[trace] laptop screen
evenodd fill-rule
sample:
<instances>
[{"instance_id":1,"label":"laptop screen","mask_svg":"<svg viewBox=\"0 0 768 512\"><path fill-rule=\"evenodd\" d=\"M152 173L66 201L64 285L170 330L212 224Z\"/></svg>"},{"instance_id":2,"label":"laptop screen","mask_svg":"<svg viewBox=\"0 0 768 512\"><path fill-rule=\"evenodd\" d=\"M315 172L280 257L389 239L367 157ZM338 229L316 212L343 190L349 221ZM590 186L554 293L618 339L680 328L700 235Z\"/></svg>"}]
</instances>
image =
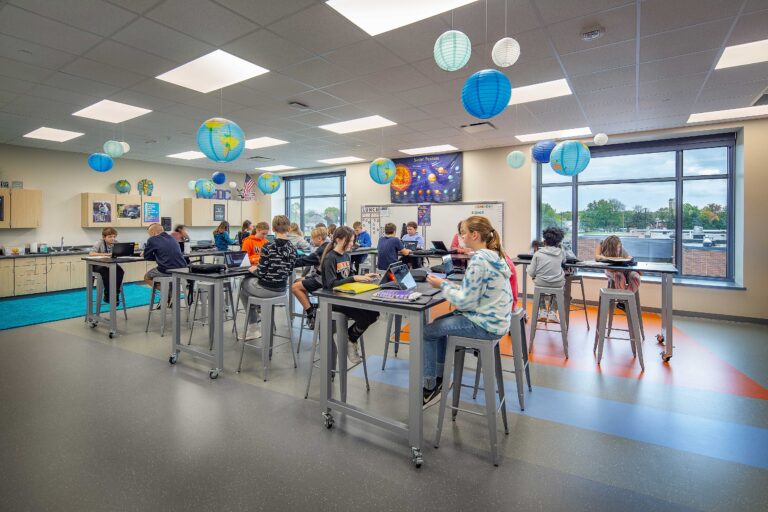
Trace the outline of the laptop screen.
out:
<instances>
[{"instance_id":1,"label":"laptop screen","mask_svg":"<svg viewBox=\"0 0 768 512\"><path fill-rule=\"evenodd\" d=\"M446 255L442 257L443 265L443 269L444 267L443 273L447 275L446 276L452 273L454 269L453 261L451 256L450 255Z\"/></svg>"},{"instance_id":2,"label":"laptop screen","mask_svg":"<svg viewBox=\"0 0 768 512\"><path fill-rule=\"evenodd\" d=\"M112 258L134 256L134 243L123 243L117 242L113 245L112 252Z\"/></svg>"},{"instance_id":3,"label":"laptop screen","mask_svg":"<svg viewBox=\"0 0 768 512\"><path fill-rule=\"evenodd\" d=\"M432 241L432 243L433 247L437 250L443 251L447 251L448 250L444 242L440 241Z\"/></svg>"},{"instance_id":4,"label":"laptop screen","mask_svg":"<svg viewBox=\"0 0 768 512\"><path fill-rule=\"evenodd\" d=\"M416 283L407 265L398 262L390 265L383 277L380 284L393 281L402 284L407 289L412 289L416 287Z\"/></svg>"},{"instance_id":5,"label":"laptop screen","mask_svg":"<svg viewBox=\"0 0 768 512\"><path fill-rule=\"evenodd\" d=\"M233 268L240 267L243 261L247 254L245 251L235 251L233 252L226 252L224 255L225 259L225 263L228 268Z\"/></svg>"},{"instance_id":6,"label":"laptop screen","mask_svg":"<svg viewBox=\"0 0 768 512\"><path fill-rule=\"evenodd\" d=\"M409 250L417 250L418 246L418 242L414 241L407 241L403 242L405 248Z\"/></svg>"}]
</instances>

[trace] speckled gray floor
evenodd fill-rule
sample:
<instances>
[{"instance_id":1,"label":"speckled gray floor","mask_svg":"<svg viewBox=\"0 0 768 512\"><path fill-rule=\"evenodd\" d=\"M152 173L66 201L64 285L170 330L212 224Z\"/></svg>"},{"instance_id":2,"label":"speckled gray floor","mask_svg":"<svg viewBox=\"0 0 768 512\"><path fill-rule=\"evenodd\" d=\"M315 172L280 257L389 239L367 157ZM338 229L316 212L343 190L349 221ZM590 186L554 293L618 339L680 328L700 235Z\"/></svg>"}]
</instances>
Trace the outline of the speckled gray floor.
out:
<instances>
[{"instance_id":1,"label":"speckled gray floor","mask_svg":"<svg viewBox=\"0 0 768 512\"><path fill-rule=\"evenodd\" d=\"M337 416L337 428L329 432L323 427L314 386L309 400L302 399L310 350L306 341L296 371L284 346L276 355L270 380L264 384L256 370L257 352L248 353L244 374L227 373L212 382L202 370L207 366L185 356L175 368L168 365L169 339L143 333L143 310L134 310L128 323L120 323L125 334L112 341L102 331L85 328L81 318L0 333L0 510L231 510L669 510L723 510L727 509L758 510L766 501L768 471L597 433L516 414L510 416L510 435L502 440L503 462L497 469L488 463L485 419L466 416L446 428L440 450L425 447L426 464L419 471L408 463L406 442L375 428ZM350 400L377 410L406 415L405 390L375 382L370 395L363 392L360 380L350 379ZM535 384L574 387L579 378L554 367L535 367ZM634 393L617 378L609 390L590 390L616 399L654 404L654 396ZM728 401L733 413L764 426L765 407ZM425 436L431 440L437 412L433 409L425 414ZM235 368L239 351L229 342L225 366ZM696 405L706 410L723 398L701 395ZM381 348L369 342L368 353L381 353ZM653 406L673 407L665 402Z\"/></svg>"}]
</instances>

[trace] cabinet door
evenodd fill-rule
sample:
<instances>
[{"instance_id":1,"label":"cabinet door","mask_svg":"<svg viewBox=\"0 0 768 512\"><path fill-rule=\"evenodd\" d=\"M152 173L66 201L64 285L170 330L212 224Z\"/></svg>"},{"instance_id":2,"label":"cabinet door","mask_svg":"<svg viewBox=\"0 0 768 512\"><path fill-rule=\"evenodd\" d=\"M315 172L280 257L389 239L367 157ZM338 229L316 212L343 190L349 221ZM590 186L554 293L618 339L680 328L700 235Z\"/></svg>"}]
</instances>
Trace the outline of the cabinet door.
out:
<instances>
[{"instance_id":1,"label":"cabinet door","mask_svg":"<svg viewBox=\"0 0 768 512\"><path fill-rule=\"evenodd\" d=\"M10 219L11 212L10 201L10 189L0 189L0 228L11 228Z\"/></svg>"},{"instance_id":2,"label":"cabinet door","mask_svg":"<svg viewBox=\"0 0 768 512\"><path fill-rule=\"evenodd\" d=\"M118 227L141 227L142 223L141 214L142 216L142 197L137 194L115 194L115 225Z\"/></svg>"},{"instance_id":3,"label":"cabinet door","mask_svg":"<svg viewBox=\"0 0 768 512\"><path fill-rule=\"evenodd\" d=\"M47 291L46 275L47 271L46 258L25 258L16 260L14 276L14 287L15 295L25 295L30 294L43 293Z\"/></svg>"},{"instance_id":4,"label":"cabinet door","mask_svg":"<svg viewBox=\"0 0 768 512\"><path fill-rule=\"evenodd\" d=\"M95 227L102 228L116 225L115 194L95 193L81 193L81 227Z\"/></svg>"},{"instance_id":5,"label":"cabinet door","mask_svg":"<svg viewBox=\"0 0 768 512\"><path fill-rule=\"evenodd\" d=\"M230 225L230 231L233 238L235 233L239 232L243 221L242 209L241 207L242 201L229 200L227 207L227 219Z\"/></svg>"},{"instance_id":6,"label":"cabinet door","mask_svg":"<svg viewBox=\"0 0 768 512\"><path fill-rule=\"evenodd\" d=\"M126 283L142 281L146 272L146 262L140 261L139 262L135 262L124 264L123 268L125 272L124 278L124 282Z\"/></svg>"},{"instance_id":7,"label":"cabinet door","mask_svg":"<svg viewBox=\"0 0 768 512\"><path fill-rule=\"evenodd\" d=\"M42 191L38 190L24 189L11 189L10 196L11 196L10 215L11 219L10 228L39 228L42 215Z\"/></svg>"},{"instance_id":8,"label":"cabinet door","mask_svg":"<svg viewBox=\"0 0 768 512\"><path fill-rule=\"evenodd\" d=\"M0 260L0 297L14 296L14 264L13 260Z\"/></svg>"},{"instance_id":9,"label":"cabinet door","mask_svg":"<svg viewBox=\"0 0 768 512\"><path fill-rule=\"evenodd\" d=\"M142 202L142 217L141 226L147 227L154 223L160 223L162 212L162 202L160 197L156 196L141 196Z\"/></svg>"},{"instance_id":10,"label":"cabinet door","mask_svg":"<svg viewBox=\"0 0 768 512\"><path fill-rule=\"evenodd\" d=\"M86 285L86 278L85 274L86 270L86 262L78 258L76 261L71 261L70 266L70 287L74 289L75 288L84 288Z\"/></svg>"},{"instance_id":11,"label":"cabinet door","mask_svg":"<svg viewBox=\"0 0 768 512\"><path fill-rule=\"evenodd\" d=\"M47 292L71 289L71 263L68 261L57 261L57 257L51 257L47 269Z\"/></svg>"}]
</instances>

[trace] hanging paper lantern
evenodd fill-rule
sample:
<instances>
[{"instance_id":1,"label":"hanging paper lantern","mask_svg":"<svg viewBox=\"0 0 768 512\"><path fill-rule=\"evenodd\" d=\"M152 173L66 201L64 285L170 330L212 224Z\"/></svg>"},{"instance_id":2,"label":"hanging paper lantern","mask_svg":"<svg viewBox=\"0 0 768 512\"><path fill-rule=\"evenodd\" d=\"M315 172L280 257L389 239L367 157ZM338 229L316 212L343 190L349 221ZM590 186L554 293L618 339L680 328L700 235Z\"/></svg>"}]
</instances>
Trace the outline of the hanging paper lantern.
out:
<instances>
[{"instance_id":1,"label":"hanging paper lantern","mask_svg":"<svg viewBox=\"0 0 768 512\"><path fill-rule=\"evenodd\" d=\"M130 150L130 145L126 142L120 142L123 148L123 153L128 153Z\"/></svg>"},{"instance_id":2,"label":"hanging paper lantern","mask_svg":"<svg viewBox=\"0 0 768 512\"><path fill-rule=\"evenodd\" d=\"M148 179L141 179L137 185L137 189L141 195L151 196L153 191L153 184L152 180Z\"/></svg>"},{"instance_id":3,"label":"hanging paper lantern","mask_svg":"<svg viewBox=\"0 0 768 512\"><path fill-rule=\"evenodd\" d=\"M599 133L597 134L596 134L593 140L595 144L595 145L602 146L607 144L609 139L606 133Z\"/></svg>"},{"instance_id":4,"label":"hanging paper lantern","mask_svg":"<svg viewBox=\"0 0 768 512\"><path fill-rule=\"evenodd\" d=\"M238 183L234 181L230 181L232 182L229 182L229 187L232 188L237 188Z\"/></svg>"},{"instance_id":5,"label":"hanging paper lantern","mask_svg":"<svg viewBox=\"0 0 768 512\"><path fill-rule=\"evenodd\" d=\"M226 175L222 172L214 172L211 177L211 179L215 184L220 185L224 184L226 180Z\"/></svg>"},{"instance_id":6,"label":"hanging paper lantern","mask_svg":"<svg viewBox=\"0 0 768 512\"><path fill-rule=\"evenodd\" d=\"M573 176L583 171L589 163L591 157L589 148L584 144L580 142L572 140L566 140L556 145L552 151L550 157L550 165L555 172L563 176Z\"/></svg>"},{"instance_id":7,"label":"hanging paper lantern","mask_svg":"<svg viewBox=\"0 0 768 512\"><path fill-rule=\"evenodd\" d=\"M195 190L196 180L190 180L187 185L189 189L190 190L194 191Z\"/></svg>"},{"instance_id":8,"label":"hanging paper lantern","mask_svg":"<svg viewBox=\"0 0 768 512\"><path fill-rule=\"evenodd\" d=\"M124 153L124 149L121 143L114 140L110 140L105 142L103 148L105 153L111 157L116 158L121 157Z\"/></svg>"},{"instance_id":9,"label":"hanging paper lantern","mask_svg":"<svg viewBox=\"0 0 768 512\"><path fill-rule=\"evenodd\" d=\"M229 162L238 158L241 154L244 148L244 143L245 137L241 128L235 122L222 118L211 118L202 123L197 133L197 144L201 151L210 159L216 162Z\"/></svg>"},{"instance_id":10,"label":"hanging paper lantern","mask_svg":"<svg viewBox=\"0 0 768 512\"><path fill-rule=\"evenodd\" d=\"M520 45L514 38L506 37L496 42L492 50L492 59L495 64L500 67L508 67L514 64L518 59L520 55Z\"/></svg>"},{"instance_id":11,"label":"hanging paper lantern","mask_svg":"<svg viewBox=\"0 0 768 512\"><path fill-rule=\"evenodd\" d=\"M270 173L265 173L259 176L257 183L258 188L265 194L271 194L275 192L280 188L281 182L280 178Z\"/></svg>"},{"instance_id":12,"label":"hanging paper lantern","mask_svg":"<svg viewBox=\"0 0 768 512\"><path fill-rule=\"evenodd\" d=\"M522 167L525 162L525 154L521 151L513 151L508 154L506 159L509 166L516 169Z\"/></svg>"},{"instance_id":13,"label":"hanging paper lantern","mask_svg":"<svg viewBox=\"0 0 768 512\"><path fill-rule=\"evenodd\" d=\"M512 90L510 82L504 74L494 69L487 69L476 72L467 79L462 90L462 102L465 109L470 115L482 119L487 119L495 116L502 112L509 102Z\"/></svg>"},{"instance_id":14,"label":"hanging paper lantern","mask_svg":"<svg viewBox=\"0 0 768 512\"><path fill-rule=\"evenodd\" d=\"M542 163L548 163L550 160L550 155L552 151L556 144L554 140L543 140L535 143L532 149L532 157L535 162Z\"/></svg>"},{"instance_id":15,"label":"hanging paper lantern","mask_svg":"<svg viewBox=\"0 0 768 512\"><path fill-rule=\"evenodd\" d=\"M370 164L369 173L373 181L379 184L388 184L395 178L396 172L396 168L394 163L392 160L385 158L377 158Z\"/></svg>"},{"instance_id":16,"label":"hanging paper lantern","mask_svg":"<svg viewBox=\"0 0 768 512\"><path fill-rule=\"evenodd\" d=\"M471 54L471 43L468 37L462 32L455 30L449 30L438 37L434 46L434 58L437 65L442 69L446 71L455 71L466 65L470 58Z\"/></svg>"},{"instance_id":17,"label":"hanging paper lantern","mask_svg":"<svg viewBox=\"0 0 768 512\"><path fill-rule=\"evenodd\" d=\"M215 184L209 179L198 179L195 183L194 190L198 197L207 199L212 197L215 193Z\"/></svg>"},{"instance_id":18,"label":"hanging paper lantern","mask_svg":"<svg viewBox=\"0 0 768 512\"><path fill-rule=\"evenodd\" d=\"M131 187L130 182L124 179L123 179L116 181L115 186L116 190L120 193L129 193L131 189Z\"/></svg>"},{"instance_id":19,"label":"hanging paper lantern","mask_svg":"<svg viewBox=\"0 0 768 512\"><path fill-rule=\"evenodd\" d=\"M113 166L113 159L108 155L104 153L94 153L89 156L87 161L89 166L95 171L100 172L106 172L110 170Z\"/></svg>"}]
</instances>

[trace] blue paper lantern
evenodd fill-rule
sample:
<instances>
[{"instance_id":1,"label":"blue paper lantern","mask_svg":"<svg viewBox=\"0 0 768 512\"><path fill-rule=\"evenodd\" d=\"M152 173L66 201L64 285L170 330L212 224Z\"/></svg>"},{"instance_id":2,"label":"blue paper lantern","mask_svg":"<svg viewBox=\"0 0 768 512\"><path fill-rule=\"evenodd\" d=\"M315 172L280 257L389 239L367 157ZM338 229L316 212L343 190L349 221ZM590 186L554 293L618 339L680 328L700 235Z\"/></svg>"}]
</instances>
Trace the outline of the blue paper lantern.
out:
<instances>
[{"instance_id":1,"label":"blue paper lantern","mask_svg":"<svg viewBox=\"0 0 768 512\"><path fill-rule=\"evenodd\" d=\"M463 87L461 97L464 108L470 115L482 119L488 119L501 113L508 104L512 93L512 87L507 77L496 69L487 69L476 72L467 79Z\"/></svg>"},{"instance_id":2,"label":"blue paper lantern","mask_svg":"<svg viewBox=\"0 0 768 512\"><path fill-rule=\"evenodd\" d=\"M535 143L532 149L532 156L533 160L539 163L548 163L550 160L550 155L552 151L556 145L555 141L551 140L543 140Z\"/></svg>"},{"instance_id":3,"label":"blue paper lantern","mask_svg":"<svg viewBox=\"0 0 768 512\"><path fill-rule=\"evenodd\" d=\"M471 41L464 33L456 30L449 30L440 35L437 39L434 46L434 58L437 65L442 69L446 71L455 71L466 65L470 58L471 54Z\"/></svg>"},{"instance_id":4,"label":"blue paper lantern","mask_svg":"<svg viewBox=\"0 0 768 512\"><path fill-rule=\"evenodd\" d=\"M220 185L224 184L226 181L226 175L222 172L214 172L211 177L211 179L215 184Z\"/></svg>"},{"instance_id":5,"label":"blue paper lantern","mask_svg":"<svg viewBox=\"0 0 768 512\"><path fill-rule=\"evenodd\" d=\"M522 167L525 162L525 154L520 151L511 151L507 156L507 164L512 168L516 169Z\"/></svg>"},{"instance_id":6,"label":"blue paper lantern","mask_svg":"<svg viewBox=\"0 0 768 512\"><path fill-rule=\"evenodd\" d=\"M584 144L578 141L570 140L566 140L556 145L551 153L550 160L550 165L557 174L564 176L573 176L578 174L584 170L589 164L591 157L589 148Z\"/></svg>"},{"instance_id":7,"label":"blue paper lantern","mask_svg":"<svg viewBox=\"0 0 768 512\"><path fill-rule=\"evenodd\" d=\"M388 184L395 178L396 172L396 168L394 163L392 160L385 158L377 158L370 164L369 173L373 181L379 184Z\"/></svg>"},{"instance_id":8,"label":"blue paper lantern","mask_svg":"<svg viewBox=\"0 0 768 512\"><path fill-rule=\"evenodd\" d=\"M209 179L198 179L195 183L194 191L199 198L204 198L208 199L214 196L215 192L215 186L213 182Z\"/></svg>"},{"instance_id":9,"label":"blue paper lantern","mask_svg":"<svg viewBox=\"0 0 768 512\"><path fill-rule=\"evenodd\" d=\"M270 173L265 173L260 175L257 181L257 185L260 190L265 194L271 194L276 192L280 188L281 182L280 178Z\"/></svg>"},{"instance_id":10,"label":"blue paper lantern","mask_svg":"<svg viewBox=\"0 0 768 512\"><path fill-rule=\"evenodd\" d=\"M104 153L94 153L89 156L87 161L89 166L95 171L100 172L106 172L110 170L113 166L113 159L108 155Z\"/></svg>"},{"instance_id":11,"label":"blue paper lantern","mask_svg":"<svg viewBox=\"0 0 768 512\"><path fill-rule=\"evenodd\" d=\"M197 144L201 151L210 159L216 162L229 162L238 158L243 151L245 144L245 137L241 128L235 123L227 119L221 118L211 118L202 123L197 132Z\"/></svg>"},{"instance_id":12,"label":"blue paper lantern","mask_svg":"<svg viewBox=\"0 0 768 512\"><path fill-rule=\"evenodd\" d=\"M116 158L121 157L124 153L124 149L123 144L119 142L114 140L110 140L105 142L103 148L105 153L111 157Z\"/></svg>"}]
</instances>

